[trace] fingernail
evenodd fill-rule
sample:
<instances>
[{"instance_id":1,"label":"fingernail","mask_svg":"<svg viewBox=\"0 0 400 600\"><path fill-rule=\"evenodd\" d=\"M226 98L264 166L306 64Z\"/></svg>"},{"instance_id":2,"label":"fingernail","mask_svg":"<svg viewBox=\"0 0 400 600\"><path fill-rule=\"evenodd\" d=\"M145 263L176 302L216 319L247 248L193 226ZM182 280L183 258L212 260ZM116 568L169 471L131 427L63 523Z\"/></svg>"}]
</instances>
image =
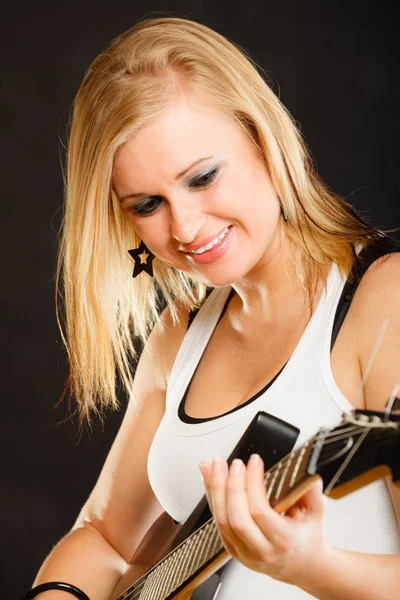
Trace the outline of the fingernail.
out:
<instances>
[{"instance_id":1,"label":"fingernail","mask_svg":"<svg viewBox=\"0 0 400 600\"><path fill-rule=\"evenodd\" d=\"M260 456L257 454L252 454L250 457L248 464L248 467L252 469L258 467L260 463Z\"/></svg>"},{"instance_id":2,"label":"fingernail","mask_svg":"<svg viewBox=\"0 0 400 600\"><path fill-rule=\"evenodd\" d=\"M222 458L217 456L217 457L214 458L212 465L212 473L216 473L220 472L222 468L223 460Z\"/></svg>"},{"instance_id":3,"label":"fingernail","mask_svg":"<svg viewBox=\"0 0 400 600\"><path fill-rule=\"evenodd\" d=\"M206 475L206 471L208 464L208 463L204 461L203 461L198 465L202 475L204 481L205 473Z\"/></svg>"},{"instance_id":4,"label":"fingernail","mask_svg":"<svg viewBox=\"0 0 400 600\"><path fill-rule=\"evenodd\" d=\"M241 472L243 464L242 460L238 459L234 459L232 463L230 471L231 471L231 474L236 475L237 475Z\"/></svg>"}]
</instances>

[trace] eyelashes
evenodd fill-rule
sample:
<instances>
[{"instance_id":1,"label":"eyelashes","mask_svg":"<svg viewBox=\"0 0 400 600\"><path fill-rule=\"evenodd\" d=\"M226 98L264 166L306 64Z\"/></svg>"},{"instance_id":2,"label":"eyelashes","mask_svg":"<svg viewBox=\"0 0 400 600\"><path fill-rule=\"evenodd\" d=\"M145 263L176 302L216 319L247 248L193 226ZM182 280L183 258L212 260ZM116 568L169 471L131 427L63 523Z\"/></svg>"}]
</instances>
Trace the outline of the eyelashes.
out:
<instances>
[{"instance_id":1,"label":"eyelashes","mask_svg":"<svg viewBox=\"0 0 400 600\"><path fill-rule=\"evenodd\" d=\"M197 177L196 177L189 182L189 187L197 189L198 188L204 188L213 183L221 167L215 167L210 169L204 173Z\"/></svg>"},{"instance_id":2,"label":"eyelashes","mask_svg":"<svg viewBox=\"0 0 400 600\"><path fill-rule=\"evenodd\" d=\"M144 216L148 216L156 212L164 202L164 198L161 196L151 196L139 202L131 209L131 213L135 215ZM220 166L210 169L189 181L188 187L191 189L205 189L213 184L220 170Z\"/></svg>"},{"instance_id":3,"label":"eyelashes","mask_svg":"<svg viewBox=\"0 0 400 600\"><path fill-rule=\"evenodd\" d=\"M163 202L163 198L160 196L152 196L140 202L133 207L132 208L131 212L136 215L145 216L149 215L155 212Z\"/></svg>"}]
</instances>

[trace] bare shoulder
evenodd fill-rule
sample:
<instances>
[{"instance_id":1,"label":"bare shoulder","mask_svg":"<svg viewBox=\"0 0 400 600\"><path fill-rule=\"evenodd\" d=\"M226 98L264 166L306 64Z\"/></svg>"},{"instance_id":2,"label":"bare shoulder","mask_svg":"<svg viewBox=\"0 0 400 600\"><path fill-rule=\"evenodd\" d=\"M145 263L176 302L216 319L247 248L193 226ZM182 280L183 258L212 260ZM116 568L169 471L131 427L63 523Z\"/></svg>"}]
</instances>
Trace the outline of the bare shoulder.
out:
<instances>
[{"instance_id":1,"label":"bare shoulder","mask_svg":"<svg viewBox=\"0 0 400 600\"><path fill-rule=\"evenodd\" d=\"M144 346L135 377L135 386L136 388L143 383L143 378L147 379L148 375L151 373L153 386L155 383L159 389L166 390L169 377L174 362L187 330L189 313L188 309L181 303L178 302L175 305L176 314L173 316L171 309L166 307L152 331Z\"/></svg>"},{"instance_id":2,"label":"bare shoulder","mask_svg":"<svg viewBox=\"0 0 400 600\"><path fill-rule=\"evenodd\" d=\"M400 290L400 253L392 253L378 259L373 263L364 276L361 281L354 299L355 304L360 304L358 308L362 309L362 306L368 307L370 304L379 302L382 306L382 310L399 300Z\"/></svg>"},{"instance_id":3,"label":"bare shoulder","mask_svg":"<svg viewBox=\"0 0 400 600\"><path fill-rule=\"evenodd\" d=\"M361 379L363 387L365 408L384 412L388 400L395 391L398 397L400 393L400 338L400 253L394 253L378 259L368 270L362 279L353 300L351 308L353 313L354 329ZM400 526L400 489L393 485L390 476L387 481Z\"/></svg>"},{"instance_id":4,"label":"bare shoulder","mask_svg":"<svg viewBox=\"0 0 400 600\"><path fill-rule=\"evenodd\" d=\"M361 373L365 381L365 403L368 408L379 410L383 408L396 385L400 383L400 253L394 253L377 260L368 270L362 279L353 300L351 309L353 314L354 332Z\"/></svg>"},{"instance_id":5,"label":"bare shoulder","mask_svg":"<svg viewBox=\"0 0 400 600\"><path fill-rule=\"evenodd\" d=\"M163 510L149 483L147 468L147 457L155 434L165 412L165 395L167 378L187 328L188 312L183 306L177 306L177 319L173 320L170 309L166 309L153 329L141 354L136 370L131 397L120 428L97 482L76 523L75 528L93 526L129 564L141 540Z\"/></svg>"}]
</instances>

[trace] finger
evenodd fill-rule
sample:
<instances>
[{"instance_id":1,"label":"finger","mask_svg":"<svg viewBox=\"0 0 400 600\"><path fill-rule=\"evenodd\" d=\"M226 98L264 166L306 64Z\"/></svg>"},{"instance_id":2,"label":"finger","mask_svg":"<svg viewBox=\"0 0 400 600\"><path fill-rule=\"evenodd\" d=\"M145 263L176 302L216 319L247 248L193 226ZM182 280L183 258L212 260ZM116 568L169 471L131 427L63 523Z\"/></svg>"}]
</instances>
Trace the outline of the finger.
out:
<instances>
[{"instance_id":1,"label":"finger","mask_svg":"<svg viewBox=\"0 0 400 600\"><path fill-rule=\"evenodd\" d=\"M325 513L325 505L326 499L323 493L323 482L319 476L303 497L303 502L307 511L310 516L322 517Z\"/></svg>"},{"instance_id":2,"label":"finger","mask_svg":"<svg viewBox=\"0 0 400 600\"><path fill-rule=\"evenodd\" d=\"M219 457L215 457L212 463L207 482L207 491L209 499L211 503L210 507L219 526L225 526L227 522L226 499L226 482L228 474L228 467L226 461Z\"/></svg>"},{"instance_id":3,"label":"finger","mask_svg":"<svg viewBox=\"0 0 400 600\"><path fill-rule=\"evenodd\" d=\"M211 470L211 464L206 461L201 461L199 464L199 468L201 472L204 483L206 486Z\"/></svg>"},{"instance_id":4,"label":"finger","mask_svg":"<svg viewBox=\"0 0 400 600\"><path fill-rule=\"evenodd\" d=\"M233 556L238 554L236 550L238 545L241 545L241 543L232 532L226 522L221 517L220 511L216 515L216 510L213 505L214 499L215 497L213 492L211 491L210 480L212 472L212 464L202 461L199 465L200 471L201 471L206 489L206 493L209 506L217 524L221 538L227 551ZM231 540L226 537L227 531L230 536ZM236 545L235 546L232 541L232 537ZM214 473L215 475L215 468Z\"/></svg>"},{"instance_id":5,"label":"finger","mask_svg":"<svg viewBox=\"0 0 400 600\"><path fill-rule=\"evenodd\" d=\"M323 518L325 513L325 497L322 492L323 486L322 480L319 476L316 480L303 496L298 500L294 506L289 509L286 514L289 518L301 521L312 518Z\"/></svg>"},{"instance_id":6,"label":"finger","mask_svg":"<svg viewBox=\"0 0 400 600\"><path fill-rule=\"evenodd\" d=\"M212 505L212 499L210 495L209 489L209 482L211 474L212 465L206 461L201 461L199 464L199 469L200 469L205 489L207 500L211 513L214 514L214 511Z\"/></svg>"},{"instance_id":7,"label":"finger","mask_svg":"<svg viewBox=\"0 0 400 600\"><path fill-rule=\"evenodd\" d=\"M252 455L248 463L247 472L247 485L249 508L250 515L262 532L275 547L286 548L289 542L291 536L288 524L284 520L271 506L268 500L267 493L264 481L264 467L262 459L257 455Z\"/></svg>"},{"instance_id":8,"label":"finger","mask_svg":"<svg viewBox=\"0 0 400 600\"><path fill-rule=\"evenodd\" d=\"M231 466L227 483L227 509L229 525L236 540L232 540L239 549L243 552L247 549L247 554L252 553L261 556L268 552L271 548L270 543L251 516L249 508L248 493L246 487L246 468L242 461L235 459ZM225 534L229 537L229 531Z\"/></svg>"}]
</instances>

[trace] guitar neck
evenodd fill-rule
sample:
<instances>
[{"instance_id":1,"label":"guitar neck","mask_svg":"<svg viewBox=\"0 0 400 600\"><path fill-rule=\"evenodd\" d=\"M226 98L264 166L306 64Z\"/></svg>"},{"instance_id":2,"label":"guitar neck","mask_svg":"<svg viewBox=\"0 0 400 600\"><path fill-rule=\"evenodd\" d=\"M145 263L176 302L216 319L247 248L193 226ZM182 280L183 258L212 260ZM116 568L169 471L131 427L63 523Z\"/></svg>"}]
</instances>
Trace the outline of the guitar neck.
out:
<instances>
[{"instance_id":1,"label":"guitar neck","mask_svg":"<svg viewBox=\"0 0 400 600\"><path fill-rule=\"evenodd\" d=\"M400 479L399 456L399 421L387 423L381 421L377 414L366 411L357 418L357 410L355 418L348 417L337 427L332 430L323 429L298 449L293 451L266 472L264 478L269 503L280 513L284 512L297 502L318 477L322 477L324 485L324 493L334 497L340 497L390 472L389 463L395 480ZM214 519L210 518L124 592L116 600L169 600L173 598L189 598L188 591L193 590L231 558L225 550ZM391 458L393 454L398 455L396 460Z\"/></svg>"},{"instance_id":2,"label":"guitar neck","mask_svg":"<svg viewBox=\"0 0 400 600\"><path fill-rule=\"evenodd\" d=\"M196 579L196 587L229 560L230 556L226 553L214 519L210 519L194 532L122 594L116 600L166 600L172 597L178 598L179 591L183 589L188 590L192 581ZM278 508L278 502L282 503L286 496L292 495L295 490L300 491L305 483L311 481L311 477L305 473L314 441L313 437L302 448L293 452L265 473L264 481L271 504Z\"/></svg>"}]
</instances>

